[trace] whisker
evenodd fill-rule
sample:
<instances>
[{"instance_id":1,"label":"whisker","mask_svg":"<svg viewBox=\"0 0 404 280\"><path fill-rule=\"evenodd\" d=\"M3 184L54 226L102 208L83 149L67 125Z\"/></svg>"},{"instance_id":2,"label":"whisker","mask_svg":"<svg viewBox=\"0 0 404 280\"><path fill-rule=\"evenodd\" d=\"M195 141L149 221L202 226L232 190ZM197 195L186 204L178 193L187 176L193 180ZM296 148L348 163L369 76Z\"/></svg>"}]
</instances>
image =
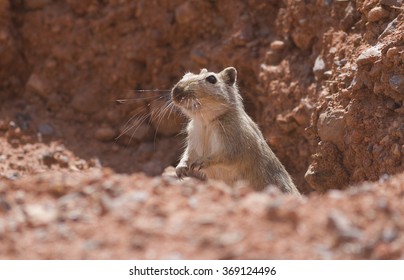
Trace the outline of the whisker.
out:
<instances>
[{"instance_id":1,"label":"whisker","mask_svg":"<svg viewBox=\"0 0 404 280\"><path fill-rule=\"evenodd\" d=\"M165 107L161 110L157 116L157 125L156 130L154 136L154 144L157 136L158 129L162 121L162 120L167 112L168 112L169 106L170 103L165 102Z\"/></svg>"},{"instance_id":2,"label":"whisker","mask_svg":"<svg viewBox=\"0 0 404 280\"><path fill-rule=\"evenodd\" d=\"M113 101L118 105L123 104L127 104L130 102L139 102L139 106L142 102L152 102L162 100L166 101L160 106L162 107L158 109L160 103L156 103L157 105L155 112L149 110L151 103L145 104L143 103L143 107L139 107L137 112L127 120L123 127L122 132L114 139L116 140L120 139L123 135L128 134L129 131L134 130L131 132L128 144L131 142L134 137L136 132L143 123L148 119L148 124L151 125L152 118L156 118L157 122L156 129L154 137L154 142L156 141L157 135L158 130L162 122L164 117L169 113L168 117L170 117L174 110L177 109L174 103L172 102L170 94L171 90L159 89L140 89L138 90L132 89L127 91L126 92L126 96L133 93L138 93L139 96L124 98L119 98Z\"/></svg>"},{"instance_id":3,"label":"whisker","mask_svg":"<svg viewBox=\"0 0 404 280\"><path fill-rule=\"evenodd\" d=\"M127 99L119 99L114 101L119 104L123 104L128 101L127 100Z\"/></svg>"},{"instance_id":4,"label":"whisker","mask_svg":"<svg viewBox=\"0 0 404 280\"><path fill-rule=\"evenodd\" d=\"M127 103L128 101L132 101L136 102L136 101L153 100L157 100L166 98L170 97L167 95L161 95L163 96L155 97L157 96L140 97L127 98L123 99L119 99L115 100L116 103L121 104Z\"/></svg>"},{"instance_id":5,"label":"whisker","mask_svg":"<svg viewBox=\"0 0 404 280\"><path fill-rule=\"evenodd\" d=\"M153 89L151 90L143 89L141 90L131 90L129 91L144 92L169 92L172 90L167 90Z\"/></svg>"},{"instance_id":6,"label":"whisker","mask_svg":"<svg viewBox=\"0 0 404 280\"><path fill-rule=\"evenodd\" d=\"M139 120L135 126L132 126L133 129L134 127L133 133L132 131L131 136L128 142L128 146L129 145L133 138L133 137L138 129L142 124L148 117L148 115L146 115L142 117L143 118Z\"/></svg>"},{"instance_id":7,"label":"whisker","mask_svg":"<svg viewBox=\"0 0 404 280\"><path fill-rule=\"evenodd\" d=\"M134 121L135 125L131 124L128 124L132 121L140 115L141 115L140 119L143 121L145 120L150 113L148 111L147 113L147 108L142 108L140 112L138 112L129 118L129 119L125 124L123 130L120 134L120 135L115 138L115 140L117 140L135 126L138 121L139 120L136 120Z\"/></svg>"},{"instance_id":8,"label":"whisker","mask_svg":"<svg viewBox=\"0 0 404 280\"><path fill-rule=\"evenodd\" d=\"M132 124L130 125L127 124L136 117L138 116L137 114L133 116L132 116L125 126L125 127L121 133L114 139L117 140L124 135L129 131L134 128L135 128L133 132L130 140L132 139L133 135L136 131L139 126L147 119L149 114L145 114L139 118L134 120ZM128 145L130 142L129 140L129 142Z\"/></svg>"},{"instance_id":9,"label":"whisker","mask_svg":"<svg viewBox=\"0 0 404 280\"><path fill-rule=\"evenodd\" d=\"M166 101L161 107L157 114L156 118L159 119L159 118L164 116L165 113L164 113L167 108L169 104L169 101Z\"/></svg>"},{"instance_id":10,"label":"whisker","mask_svg":"<svg viewBox=\"0 0 404 280\"><path fill-rule=\"evenodd\" d=\"M170 111L168 117L169 119L175 107L172 101L170 99L169 102L168 107L170 107Z\"/></svg>"}]
</instances>

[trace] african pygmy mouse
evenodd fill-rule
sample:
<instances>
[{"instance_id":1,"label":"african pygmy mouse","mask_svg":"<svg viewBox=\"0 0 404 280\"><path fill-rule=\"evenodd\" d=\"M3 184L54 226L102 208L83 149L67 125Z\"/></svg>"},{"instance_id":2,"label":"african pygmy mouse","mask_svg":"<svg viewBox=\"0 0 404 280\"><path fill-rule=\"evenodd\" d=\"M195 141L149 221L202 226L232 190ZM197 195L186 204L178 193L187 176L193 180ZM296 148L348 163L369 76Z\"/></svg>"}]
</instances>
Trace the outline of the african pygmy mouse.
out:
<instances>
[{"instance_id":1,"label":"african pygmy mouse","mask_svg":"<svg viewBox=\"0 0 404 280\"><path fill-rule=\"evenodd\" d=\"M284 192L299 195L299 192L285 168L269 147L257 125L247 114L244 109L243 103L236 84L237 70L233 67L229 67L218 73L210 72L203 68L199 74L188 73L174 86L171 92L171 98L173 102L190 120L187 126L187 145L180 161L176 168L177 176L181 178L187 176L222 180L230 185L239 180L247 181L254 189L261 190L270 184L276 185Z\"/></svg>"}]
</instances>

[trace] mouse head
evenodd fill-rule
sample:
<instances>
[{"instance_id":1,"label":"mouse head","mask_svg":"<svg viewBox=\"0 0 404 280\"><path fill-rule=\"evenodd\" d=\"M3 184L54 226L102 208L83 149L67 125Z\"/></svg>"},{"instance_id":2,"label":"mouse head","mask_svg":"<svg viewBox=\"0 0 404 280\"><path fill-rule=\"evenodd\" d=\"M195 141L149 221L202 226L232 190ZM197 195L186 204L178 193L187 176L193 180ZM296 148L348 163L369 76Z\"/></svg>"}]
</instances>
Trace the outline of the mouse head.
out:
<instances>
[{"instance_id":1,"label":"mouse head","mask_svg":"<svg viewBox=\"0 0 404 280\"><path fill-rule=\"evenodd\" d=\"M199 117L214 119L229 110L238 108L242 103L241 96L239 95L236 83L237 73L236 69L233 67L229 67L218 73L210 72L206 69L202 69L199 74L187 73L183 77L173 88L171 92L171 98L174 104L182 110L187 115L192 118Z\"/></svg>"}]
</instances>

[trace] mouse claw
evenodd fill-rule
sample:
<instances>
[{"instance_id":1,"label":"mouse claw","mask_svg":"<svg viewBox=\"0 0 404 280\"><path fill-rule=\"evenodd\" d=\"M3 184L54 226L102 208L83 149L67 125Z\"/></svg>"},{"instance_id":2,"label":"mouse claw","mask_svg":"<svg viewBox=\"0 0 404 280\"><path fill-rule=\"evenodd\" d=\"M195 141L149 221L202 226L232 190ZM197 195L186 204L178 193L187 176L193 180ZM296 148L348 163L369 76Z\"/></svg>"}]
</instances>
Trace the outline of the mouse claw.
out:
<instances>
[{"instance_id":1,"label":"mouse claw","mask_svg":"<svg viewBox=\"0 0 404 280\"><path fill-rule=\"evenodd\" d=\"M204 161L200 159L201 160L196 160L191 164L190 168L191 170L195 170L200 171L203 167L204 169L205 165Z\"/></svg>"}]
</instances>

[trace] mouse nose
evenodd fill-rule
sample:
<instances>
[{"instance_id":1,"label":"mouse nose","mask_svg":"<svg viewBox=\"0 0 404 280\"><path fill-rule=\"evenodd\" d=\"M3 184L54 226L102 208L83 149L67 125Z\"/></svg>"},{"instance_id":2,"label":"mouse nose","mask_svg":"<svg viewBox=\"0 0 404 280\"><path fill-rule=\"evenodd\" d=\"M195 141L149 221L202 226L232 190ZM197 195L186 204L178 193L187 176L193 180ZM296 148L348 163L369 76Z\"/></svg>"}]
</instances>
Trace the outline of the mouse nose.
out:
<instances>
[{"instance_id":1,"label":"mouse nose","mask_svg":"<svg viewBox=\"0 0 404 280\"><path fill-rule=\"evenodd\" d=\"M182 87L178 85L174 87L172 91L172 97L175 101L179 102L184 98L185 94L184 87Z\"/></svg>"}]
</instances>

